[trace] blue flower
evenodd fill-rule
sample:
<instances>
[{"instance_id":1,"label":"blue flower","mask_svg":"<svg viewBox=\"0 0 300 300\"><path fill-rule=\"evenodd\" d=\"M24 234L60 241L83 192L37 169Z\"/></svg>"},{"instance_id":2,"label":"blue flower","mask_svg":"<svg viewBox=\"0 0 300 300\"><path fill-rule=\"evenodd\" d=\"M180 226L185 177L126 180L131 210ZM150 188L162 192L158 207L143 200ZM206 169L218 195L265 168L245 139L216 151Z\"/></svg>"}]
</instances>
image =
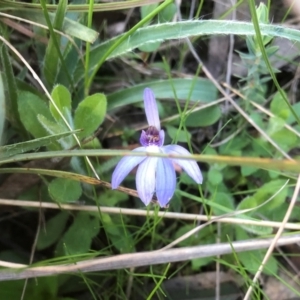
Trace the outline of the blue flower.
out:
<instances>
[{"instance_id":1,"label":"blue flower","mask_svg":"<svg viewBox=\"0 0 300 300\"><path fill-rule=\"evenodd\" d=\"M116 189L133 168L138 167L136 177L136 187L139 197L146 206L150 203L155 192L160 207L165 207L171 199L175 191L176 185L176 177L174 164L179 165L197 184L201 184L203 179L198 164L193 160L185 160L173 158L130 156L125 156L120 160L115 169L112 176L112 189ZM141 147L134 149L133 152L142 152L161 153L181 155L190 155L190 152L178 145L171 145L163 146L165 134L161 128L157 106L154 94L150 88L144 89L144 101L145 111L149 127L146 131L142 131L140 138Z\"/></svg>"}]
</instances>

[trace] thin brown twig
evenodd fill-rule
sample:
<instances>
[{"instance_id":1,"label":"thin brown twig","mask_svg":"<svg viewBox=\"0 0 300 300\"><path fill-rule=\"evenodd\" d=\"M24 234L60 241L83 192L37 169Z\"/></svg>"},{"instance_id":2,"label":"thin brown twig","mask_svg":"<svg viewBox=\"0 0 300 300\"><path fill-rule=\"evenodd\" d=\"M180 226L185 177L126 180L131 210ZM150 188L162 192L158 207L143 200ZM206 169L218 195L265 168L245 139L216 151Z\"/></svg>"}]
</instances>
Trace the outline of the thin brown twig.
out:
<instances>
[{"instance_id":1,"label":"thin brown twig","mask_svg":"<svg viewBox=\"0 0 300 300\"><path fill-rule=\"evenodd\" d=\"M0 199L0 205L13 206L28 207L32 207L39 208L39 207L51 209L78 210L76 211L98 212L100 211L104 213L111 214L133 215L137 216L152 217L156 216L158 217L171 219L188 220L193 222L196 221L205 221L205 222L216 219L215 221L224 223L244 225L251 226L259 226L276 228L280 228L282 222L278 222L261 220L260 221L251 219L226 217L220 218L220 216L210 216L195 214L181 213L161 211L159 212L151 210L133 209L124 208L116 207L109 207L85 205L57 204L56 203L44 202L29 201L6 199ZM285 225L285 229L296 230L300 230L300 224L294 223L288 223Z\"/></svg>"}]
</instances>

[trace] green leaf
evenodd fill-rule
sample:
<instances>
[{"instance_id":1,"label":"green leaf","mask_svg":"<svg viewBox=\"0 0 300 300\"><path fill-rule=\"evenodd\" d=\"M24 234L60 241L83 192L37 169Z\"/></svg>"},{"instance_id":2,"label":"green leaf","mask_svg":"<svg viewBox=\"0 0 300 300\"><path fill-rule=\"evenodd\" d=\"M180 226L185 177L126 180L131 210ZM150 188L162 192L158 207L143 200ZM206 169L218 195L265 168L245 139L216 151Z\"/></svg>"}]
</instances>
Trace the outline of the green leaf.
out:
<instances>
[{"instance_id":1,"label":"green leaf","mask_svg":"<svg viewBox=\"0 0 300 300\"><path fill-rule=\"evenodd\" d=\"M97 204L101 206L110 206L112 207L120 205L120 203L125 201L128 200L128 195L122 192L116 190L112 190L108 189L109 190L106 190L101 193L99 193L99 197L97 201Z\"/></svg>"},{"instance_id":2,"label":"green leaf","mask_svg":"<svg viewBox=\"0 0 300 300\"><path fill-rule=\"evenodd\" d=\"M141 14L141 18L143 19L144 18L148 15L155 9L158 7L158 3L155 3L153 4L141 6L140 10Z\"/></svg>"},{"instance_id":3,"label":"green leaf","mask_svg":"<svg viewBox=\"0 0 300 300\"><path fill-rule=\"evenodd\" d=\"M288 189L286 185L282 190L282 187L286 184L286 180L277 179L269 182L260 187L254 195L245 198L238 204L237 210L254 209L246 215L256 215L260 216L262 215L266 217L269 215L269 212L279 207L284 203L287 196ZM246 230L253 233L258 234L268 234L272 233L272 228L264 228L260 226L241 226ZM239 215L240 218L247 217L244 215ZM263 206L257 207L263 204ZM254 208L259 207L256 209Z\"/></svg>"},{"instance_id":4,"label":"green leaf","mask_svg":"<svg viewBox=\"0 0 300 300\"><path fill-rule=\"evenodd\" d=\"M231 155L236 156L234 155L241 156L242 150L251 143L251 139L249 137L248 133L242 132L241 132L239 136L236 136L227 143L222 144L219 148L219 153L222 155Z\"/></svg>"},{"instance_id":5,"label":"green leaf","mask_svg":"<svg viewBox=\"0 0 300 300\"><path fill-rule=\"evenodd\" d=\"M215 237L210 233L212 233L212 229L209 226L205 227L199 231L198 231L196 235L193 235L182 241L177 245L184 247L188 247L199 244L199 240L201 240L201 244L203 245L207 244L214 243L215 239ZM192 230L197 226L194 225L184 225L179 227L175 234L175 239L182 237L183 235Z\"/></svg>"},{"instance_id":6,"label":"green leaf","mask_svg":"<svg viewBox=\"0 0 300 300\"><path fill-rule=\"evenodd\" d=\"M208 172L208 179L211 184L216 185L220 184L223 180L223 176L220 170L219 170L215 168L210 168Z\"/></svg>"},{"instance_id":7,"label":"green leaf","mask_svg":"<svg viewBox=\"0 0 300 300\"><path fill-rule=\"evenodd\" d=\"M267 127L266 133L271 136L271 135L275 134L279 131L284 128L285 121L281 118L276 116L275 117L271 117L269 120L268 129Z\"/></svg>"},{"instance_id":8,"label":"green leaf","mask_svg":"<svg viewBox=\"0 0 300 300\"><path fill-rule=\"evenodd\" d=\"M205 109L195 112L191 113L187 118L185 124L188 127L206 127L212 125L218 121L221 117L221 109L216 104L215 106L209 107Z\"/></svg>"},{"instance_id":9,"label":"green leaf","mask_svg":"<svg viewBox=\"0 0 300 300\"><path fill-rule=\"evenodd\" d=\"M180 178L180 182L189 186L194 186L192 185L196 186L198 184L188 175L186 174L188 173L182 172L179 174Z\"/></svg>"},{"instance_id":10,"label":"green leaf","mask_svg":"<svg viewBox=\"0 0 300 300\"><path fill-rule=\"evenodd\" d=\"M107 58L107 60L123 55L132 51L136 48L155 42L162 42L167 40L187 38L195 36L212 35L227 35L232 34L236 35L253 36L255 35L254 25L250 22L246 22L225 20L194 20L190 21L184 21L173 23L158 24L139 29L132 34L129 39L125 39ZM274 37L276 36L294 41L300 42L300 34L299 30L293 29L287 27L270 24L260 24L260 28L262 35ZM101 61L103 57L111 46L116 43L116 41L122 37L122 34L101 44L93 49L90 54L90 60L89 71L93 70L99 61ZM75 81L77 82L84 75L84 68L78 59L78 66L76 72Z\"/></svg>"},{"instance_id":11,"label":"green leaf","mask_svg":"<svg viewBox=\"0 0 300 300\"><path fill-rule=\"evenodd\" d=\"M264 3L260 3L258 7L256 8L256 12L258 19L261 23L269 23L269 12L267 7Z\"/></svg>"},{"instance_id":12,"label":"green leaf","mask_svg":"<svg viewBox=\"0 0 300 300\"><path fill-rule=\"evenodd\" d=\"M172 89L172 85L175 88L176 94L179 100L185 100L189 99L190 102L202 102L206 103L211 102L217 99L217 90L215 86L209 80L201 78L186 79L180 78L176 78L178 79L153 81L122 90L112 93L107 96L108 110L110 110L127 105L143 101L142 100L144 88L148 87L152 89L157 99L175 99L174 94Z\"/></svg>"},{"instance_id":13,"label":"green leaf","mask_svg":"<svg viewBox=\"0 0 300 300\"><path fill-rule=\"evenodd\" d=\"M254 167L244 166L242 166L241 169L241 173L243 177L249 176L256 172L258 169Z\"/></svg>"},{"instance_id":14,"label":"green leaf","mask_svg":"<svg viewBox=\"0 0 300 300\"><path fill-rule=\"evenodd\" d=\"M289 151L295 147L298 147L299 143L299 137L297 137L294 133L289 130L285 128L284 128L280 130L269 136L274 140L275 144L276 143L285 151Z\"/></svg>"},{"instance_id":15,"label":"green leaf","mask_svg":"<svg viewBox=\"0 0 300 300\"><path fill-rule=\"evenodd\" d=\"M88 136L92 134L102 123L105 117L106 113L107 102L106 98L104 94L96 93L84 99L78 106L75 112L74 123L76 129L83 129L83 132L77 135L80 139Z\"/></svg>"},{"instance_id":16,"label":"green leaf","mask_svg":"<svg viewBox=\"0 0 300 300\"><path fill-rule=\"evenodd\" d=\"M49 133L55 135L55 134L59 134L68 130L67 128L64 124L55 122L51 120L50 120L43 115L38 115L37 117L39 122L44 129ZM74 145L75 141L73 137L69 137L61 139L58 141L62 146L65 149L72 147Z\"/></svg>"},{"instance_id":17,"label":"green leaf","mask_svg":"<svg viewBox=\"0 0 300 300\"><path fill-rule=\"evenodd\" d=\"M1 50L1 55L0 57L3 70L3 74L5 74L1 80L2 89L0 85L1 92L3 92L3 101L5 96L4 91L4 86L5 88L7 95L6 103L7 106L6 111L6 115L7 119L11 122L14 127L21 129L25 131L21 123L18 108L18 90L15 75L14 75L6 45L2 45ZM2 103L0 111L4 106L4 113L5 111L5 102ZM0 122L4 122L5 116L2 119L0 115ZM1 134L0 136L0 146L1 144ZM1 72L0 75L1 77Z\"/></svg>"},{"instance_id":18,"label":"green leaf","mask_svg":"<svg viewBox=\"0 0 300 300\"><path fill-rule=\"evenodd\" d=\"M171 22L175 15L177 11L177 7L175 3L172 3L166 7L161 11L160 11L158 15L159 23Z\"/></svg>"},{"instance_id":19,"label":"green leaf","mask_svg":"<svg viewBox=\"0 0 300 300\"><path fill-rule=\"evenodd\" d=\"M14 300L23 298L25 300L35 300L46 299L52 300L57 299L58 285L58 276L53 276L49 277L41 277L34 280L28 280L28 284L26 286L26 290L23 296L24 288L24 280L6 281L0 282L0 299Z\"/></svg>"},{"instance_id":20,"label":"green leaf","mask_svg":"<svg viewBox=\"0 0 300 300\"><path fill-rule=\"evenodd\" d=\"M96 40L99 34L98 32L85 26L77 21L74 21L66 17L65 16L62 31L68 35L72 36L84 41L92 43ZM12 10L10 14L14 15L30 20L37 23L42 24L47 26L47 23L43 14L43 13L30 10ZM53 23L55 17L54 13L49 12L49 17L52 23Z\"/></svg>"},{"instance_id":21,"label":"green leaf","mask_svg":"<svg viewBox=\"0 0 300 300\"><path fill-rule=\"evenodd\" d=\"M235 210L234 201L232 197L229 193L221 192L217 192L214 196L212 201L215 203L216 203L221 206L231 209L233 211ZM217 207L219 206L214 206L213 208L212 206L213 214L216 215L220 215L224 214L224 210L221 210Z\"/></svg>"},{"instance_id":22,"label":"green leaf","mask_svg":"<svg viewBox=\"0 0 300 300\"><path fill-rule=\"evenodd\" d=\"M53 200L59 203L65 203L77 201L80 197L82 193L81 185L80 182L69 179L63 178L56 178L52 180L48 186L48 190L50 195Z\"/></svg>"},{"instance_id":23,"label":"green leaf","mask_svg":"<svg viewBox=\"0 0 300 300\"><path fill-rule=\"evenodd\" d=\"M53 90L51 94L52 97L55 103L60 111L64 116L67 120L69 123L71 120L71 95L68 89L62 85L56 85ZM61 118L55 107L54 107L52 103L50 103L50 110L52 114L52 115L57 121L61 121Z\"/></svg>"},{"instance_id":24,"label":"green leaf","mask_svg":"<svg viewBox=\"0 0 300 300\"><path fill-rule=\"evenodd\" d=\"M102 213L101 216L101 220L103 225L105 229L106 234L113 244L115 248L119 250L121 253L125 253L132 252L134 249L134 242L130 233L127 229L124 224L124 222L121 216L111 216L107 214Z\"/></svg>"},{"instance_id":25,"label":"green leaf","mask_svg":"<svg viewBox=\"0 0 300 300\"><path fill-rule=\"evenodd\" d=\"M247 197L240 202L237 208L239 210L254 208L264 203L273 196L275 196L270 201L258 209L259 212L271 210L283 204L287 196L288 188L286 187L281 190L282 187L286 184L286 180L278 179L269 182L260 187L254 195L250 197ZM258 211L253 210L254 213ZM282 190L279 192L277 191ZM273 195L276 194L276 196Z\"/></svg>"},{"instance_id":26,"label":"green leaf","mask_svg":"<svg viewBox=\"0 0 300 300\"><path fill-rule=\"evenodd\" d=\"M173 141L174 140L175 140L179 142L186 142L190 140L191 138L191 134L182 129L178 131L178 129L173 126L169 125L166 125L167 132Z\"/></svg>"},{"instance_id":27,"label":"green leaf","mask_svg":"<svg viewBox=\"0 0 300 300\"><path fill-rule=\"evenodd\" d=\"M0 299L20 299L22 295L22 290L24 287L24 282L20 280L18 281L4 281L0 282ZM31 298L35 300L37 299L35 298Z\"/></svg>"},{"instance_id":28,"label":"green leaf","mask_svg":"<svg viewBox=\"0 0 300 300\"><path fill-rule=\"evenodd\" d=\"M41 98L34 94L29 92L20 92L18 96L18 105L19 113L21 121L28 132L36 138L45 137L48 133L40 124L37 117L38 115L42 115L49 120L53 120L52 116L45 102ZM68 131L65 129L61 131L55 133L61 133Z\"/></svg>"},{"instance_id":29,"label":"green leaf","mask_svg":"<svg viewBox=\"0 0 300 300\"><path fill-rule=\"evenodd\" d=\"M244 266L247 271L253 274L255 274L258 270L265 255L266 251L264 250L253 250L251 251L241 252L237 254L238 258ZM264 273L268 275L272 275L277 274L278 268L278 264L276 260L273 256L271 256L264 267L263 272ZM249 237L245 232L245 231L238 227L236 227L236 234L237 240L242 240L249 239Z\"/></svg>"},{"instance_id":30,"label":"green leaf","mask_svg":"<svg viewBox=\"0 0 300 300\"><path fill-rule=\"evenodd\" d=\"M297 115L300 115L300 103L298 103L300 102L296 103L292 106ZM296 120L293 114L290 114L287 120L288 125L289 124L293 124L292 123L296 122Z\"/></svg>"},{"instance_id":31,"label":"green leaf","mask_svg":"<svg viewBox=\"0 0 300 300\"><path fill-rule=\"evenodd\" d=\"M42 250L47 248L51 246L56 242L57 242L61 235L65 229L66 224L70 214L65 211L61 211L58 213L53 217L47 221L45 228L43 227L38 238L37 243L37 248L38 250Z\"/></svg>"},{"instance_id":32,"label":"green leaf","mask_svg":"<svg viewBox=\"0 0 300 300\"><path fill-rule=\"evenodd\" d=\"M206 266L211 263L215 262L215 258L213 257L202 257L204 258L192 259L191 262L192 270L197 271L199 271L202 267Z\"/></svg>"},{"instance_id":33,"label":"green leaf","mask_svg":"<svg viewBox=\"0 0 300 300\"><path fill-rule=\"evenodd\" d=\"M100 229L99 222L98 218L94 217L89 214L85 212L79 212L75 217L72 224L63 236L59 242L56 248L56 256L70 255L83 254L89 251L91 246L92 240L98 233Z\"/></svg>"}]
</instances>

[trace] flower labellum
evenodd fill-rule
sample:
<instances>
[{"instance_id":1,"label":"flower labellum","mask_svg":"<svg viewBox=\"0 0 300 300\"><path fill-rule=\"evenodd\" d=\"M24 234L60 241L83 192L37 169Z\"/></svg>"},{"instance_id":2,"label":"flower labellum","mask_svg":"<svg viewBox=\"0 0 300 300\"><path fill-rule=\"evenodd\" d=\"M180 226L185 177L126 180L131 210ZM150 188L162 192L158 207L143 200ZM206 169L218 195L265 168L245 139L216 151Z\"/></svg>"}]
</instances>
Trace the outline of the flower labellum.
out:
<instances>
[{"instance_id":1,"label":"flower labellum","mask_svg":"<svg viewBox=\"0 0 300 300\"><path fill-rule=\"evenodd\" d=\"M125 156L120 160L115 169L112 176L112 189L116 189L130 172L134 167L138 166L136 177L136 186L139 197L146 206L150 203L155 192L160 207L166 207L174 194L176 186L176 176L173 163L179 165L197 184L201 184L203 180L201 172L197 163L193 160L186 160L173 158L130 156ZM149 87L144 89L144 103L145 111L149 127L146 131L142 131L140 138L141 147L134 149L133 152L145 152L160 153L182 155L190 155L190 152L178 145L169 145L163 146L165 134L161 128L160 123L156 100L152 91Z\"/></svg>"}]
</instances>

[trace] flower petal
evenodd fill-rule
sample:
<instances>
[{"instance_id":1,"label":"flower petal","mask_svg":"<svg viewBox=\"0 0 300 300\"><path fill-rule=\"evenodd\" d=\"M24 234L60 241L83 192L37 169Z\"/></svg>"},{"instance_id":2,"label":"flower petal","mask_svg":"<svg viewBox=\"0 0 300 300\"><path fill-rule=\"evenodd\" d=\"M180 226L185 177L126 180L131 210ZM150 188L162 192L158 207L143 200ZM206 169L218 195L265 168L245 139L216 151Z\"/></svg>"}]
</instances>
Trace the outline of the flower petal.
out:
<instances>
[{"instance_id":1,"label":"flower petal","mask_svg":"<svg viewBox=\"0 0 300 300\"><path fill-rule=\"evenodd\" d=\"M201 184L202 184L203 178L199 167L196 161L192 160L180 159L171 158L172 161L180 166L196 183ZM191 155L189 151L182 147L178 145L169 145L162 147L162 149L165 153L171 154L182 155Z\"/></svg>"},{"instance_id":2,"label":"flower petal","mask_svg":"<svg viewBox=\"0 0 300 300\"><path fill-rule=\"evenodd\" d=\"M146 157L140 156L125 156L120 160L115 169L112 175L112 189L116 189L124 179L129 173L130 171L144 160L146 159ZM143 147L139 147L135 149L132 151L145 151L147 150Z\"/></svg>"},{"instance_id":3,"label":"flower petal","mask_svg":"<svg viewBox=\"0 0 300 300\"><path fill-rule=\"evenodd\" d=\"M161 207L166 207L166 206L171 199L174 193L176 186L176 176L174 167L170 159L166 158L160 158L158 161L157 165L156 176L156 195L158 199L158 201Z\"/></svg>"},{"instance_id":4,"label":"flower petal","mask_svg":"<svg viewBox=\"0 0 300 300\"><path fill-rule=\"evenodd\" d=\"M165 133L164 130L160 130L159 133L159 142L158 146L161 146L159 147L163 146L165 137Z\"/></svg>"},{"instance_id":5,"label":"flower petal","mask_svg":"<svg viewBox=\"0 0 300 300\"><path fill-rule=\"evenodd\" d=\"M149 126L153 126L158 130L160 130L160 123L157 105L153 91L149 88L145 88L143 97L144 99L144 103L145 111L147 119Z\"/></svg>"},{"instance_id":6,"label":"flower petal","mask_svg":"<svg viewBox=\"0 0 300 300\"><path fill-rule=\"evenodd\" d=\"M136 178L136 186L138 194L141 200L143 201L145 205L148 205L152 199L155 189L155 180L156 170L158 158L156 157L147 157L139 166L137 171Z\"/></svg>"}]
</instances>

